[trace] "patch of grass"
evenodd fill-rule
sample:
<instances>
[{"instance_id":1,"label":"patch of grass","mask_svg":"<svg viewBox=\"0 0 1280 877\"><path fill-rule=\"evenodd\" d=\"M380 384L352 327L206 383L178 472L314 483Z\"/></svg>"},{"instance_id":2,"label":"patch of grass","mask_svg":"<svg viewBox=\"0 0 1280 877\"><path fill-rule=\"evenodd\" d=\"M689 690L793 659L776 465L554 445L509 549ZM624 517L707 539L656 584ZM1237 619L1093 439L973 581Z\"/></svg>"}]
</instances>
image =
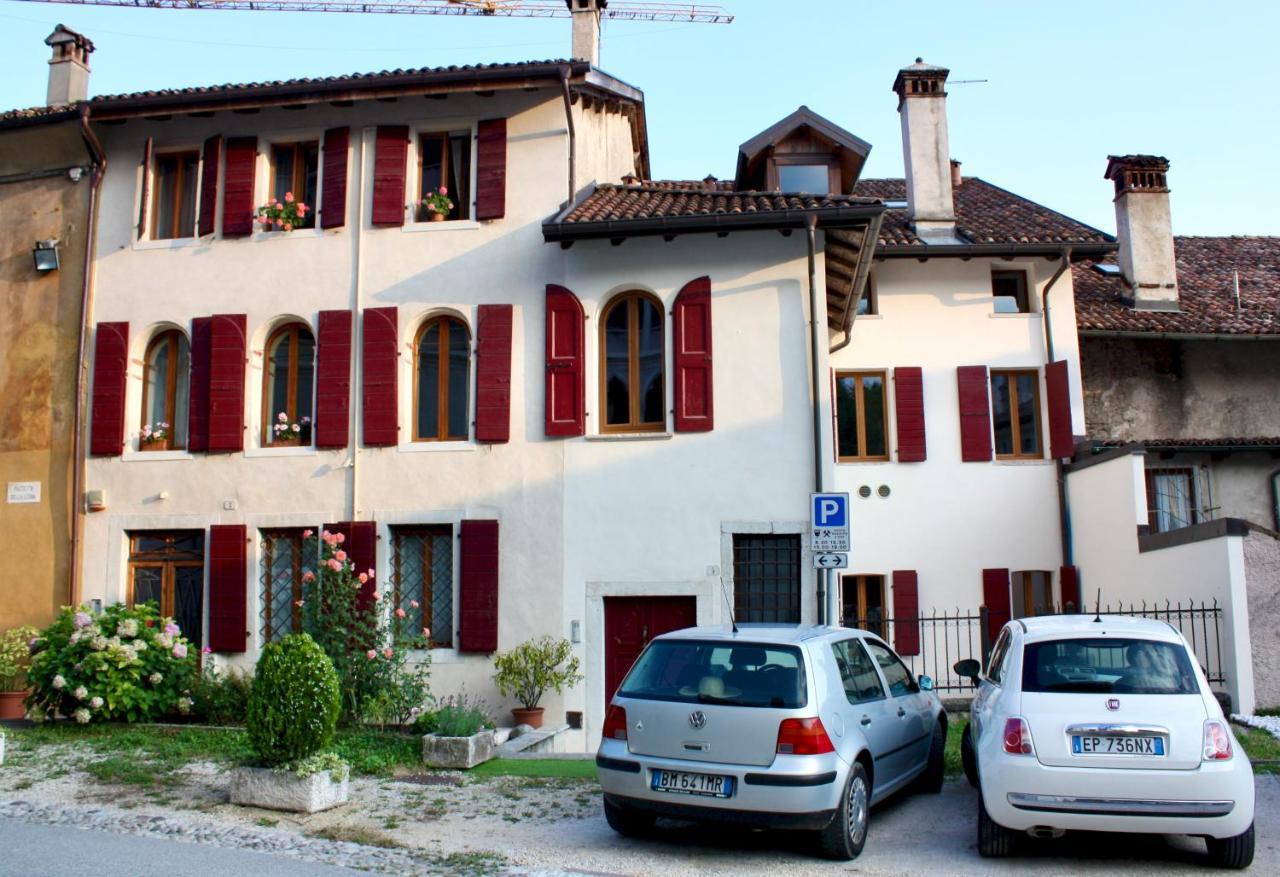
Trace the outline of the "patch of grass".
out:
<instances>
[{"instance_id":1,"label":"patch of grass","mask_svg":"<svg viewBox=\"0 0 1280 877\"><path fill-rule=\"evenodd\" d=\"M255 822L258 826L265 827L276 827L279 823L279 819L264 817L259 817Z\"/></svg>"},{"instance_id":2,"label":"patch of grass","mask_svg":"<svg viewBox=\"0 0 1280 877\"><path fill-rule=\"evenodd\" d=\"M339 755L350 763L355 773L379 776L390 776L397 767L422 767L421 738L402 734L363 729L353 730L339 730L334 747Z\"/></svg>"},{"instance_id":3,"label":"patch of grass","mask_svg":"<svg viewBox=\"0 0 1280 877\"><path fill-rule=\"evenodd\" d=\"M1254 714L1258 716L1269 716L1273 717L1280 716L1280 707L1266 707L1262 708L1254 709Z\"/></svg>"},{"instance_id":4,"label":"patch of grass","mask_svg":"<svg viewBox=\"0 0 1280 877\"><path fill-rule=\"evenodd\" d=\"M595 780L597 776L594 759L493 759L475 767L468 771L468 775L481 780L486 780L498 777L523 777L586 780Z\"/></svg>"},{"instance_id":5,"label":"patch of grass","mask_svg":"<svg viewBox=\"0 0 1280 877\"><path fill-rule=\"evenodd\" d=\"M1233 731L1238 741L1253 763L1254 773L1265 774L1280 774L1280 741L1265 730L1235 725Z\"/></svg>"},{"instance_id":6,"label":"patch of grass","mask_svg":"<svg viewBox=\"0 0 1280 877\"><path fill-rule=\"evenodd\" d=\"M30 788L34 785L34 781L30 779L23 779L14 784L11 791L21 791Z\"/></svg>"},{"instance_id":7,"label":"patch of grass","mask_svg":"<svg viewBox=\"0 0 1280 877\"><path fill-rule=\"evenodd\" d=\"M968 714L948 714L948 732L945 753L945 775L950 778L962 775L962 766L960 754L960 742L963 729L968 723Z\"/></svg>"},{"instance_id":8,"label":"patch of grass","mask_svg":"<svg viewBox=\"0 0 1280 877\"><path fill-rule=\"evenodd\" d=\"M443 872L451 877L479 877L497 872L505 867L507 863L505 858L497 854L482 852L455 852L437 860L437 864Z\"/></svg>"},{"instance_id":9,"label":"patch of grass","mask_svg":"<svg viewBox=\"0 0 1280 877\"><path fill-rule=\"evenodd\" d=\"M358 826L338 825L329 826L307 833L310 837L328 840L348 842L369 846L374 846L386 848L403 848L403 844L391 837L378 831Z\"/></svg>"},{"instance_id":10,"label":"patch of grass","mask_svg":"<svg viewBox=\"0 0 1280 877\"><path fill-rule=\"evenodd\" d=\"M82 765L83 770L101 783L116 785L127 785L143 787L153 787L172 786L177 783L177 778L173 770L153 763L149 760L117 755L111 755L99 760L86 761Z\"/></svg>"}]
</instances>

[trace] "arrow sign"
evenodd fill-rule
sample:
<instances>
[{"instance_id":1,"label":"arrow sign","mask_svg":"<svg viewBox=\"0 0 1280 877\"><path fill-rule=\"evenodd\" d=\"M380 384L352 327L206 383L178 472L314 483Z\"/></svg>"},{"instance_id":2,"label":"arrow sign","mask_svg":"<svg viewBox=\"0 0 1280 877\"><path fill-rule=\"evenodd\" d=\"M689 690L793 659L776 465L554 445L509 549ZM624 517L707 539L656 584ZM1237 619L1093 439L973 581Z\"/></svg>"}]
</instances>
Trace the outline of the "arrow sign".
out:
<instances>
[{"instance_id":1,"label":"arrow sign","mask_svg":"<svg viewBox=\"0 0 1280 877\"><path fill-rule=\"evenodd\" d=\"M813 567L817 569L842 569L848 567L848 554L844 553L819 553L813 555Z\"/></svg>"}]
</instances>

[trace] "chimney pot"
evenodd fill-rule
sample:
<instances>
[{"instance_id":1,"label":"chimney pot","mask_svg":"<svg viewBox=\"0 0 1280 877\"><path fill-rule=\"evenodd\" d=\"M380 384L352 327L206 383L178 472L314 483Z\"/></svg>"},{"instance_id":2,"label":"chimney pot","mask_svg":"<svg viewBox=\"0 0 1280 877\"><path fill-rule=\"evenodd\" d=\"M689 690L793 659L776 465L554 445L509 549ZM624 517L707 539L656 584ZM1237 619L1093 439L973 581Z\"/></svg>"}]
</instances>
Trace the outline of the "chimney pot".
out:
<instances>
[{"instance_id":1,"label":"chimney pot","mask_svg":"<svg viewBox=\"0 0 1280 877\"><path fill-rule=\"evenodd\" d=\"M961 162L954 159L950 159L951 181L953 190L960 187L963 181L961 170Z\"/></svg>"},{"instance_id":2,"label":"chimney pot","mask_svg":"<svg viewBox=\"0 0 1280 877\"><path fill-rule=\"evenodd\" d=\"M45 41L52 51L50 61L46 105L53 106L72 104L88 98L89 56L94 50L93 41L59 23Z\"/></svg>"},{"instance_id":3,"label":"chimney pot","mask_svg":"<svg viewBox=\"0 0 1280 877\"><path fill-rule=\"evenodd\" d=\"M608 0L566 0L566 4L571 11L572 25L572 59L586 61L593 67L599 67L600 37L600 22L601 12L608 6Z\"/></svg>"},{"instance_id":4,"label":"chimney pot","mask_svg":"<svg viewBox=\"0 0 1280 877\"><path fill-rule=\"evenodd\" d=\"M917 235L938 242L955 241L955 223L953 181L958 173L950 164L945 85L949 70L917 59L915 63L898 71L893 88L898 97L902 132L908 211Z\"/></svg>"},{"instance_id":5,"label":"chimney pot","mask_svg":"<svg viewBox=\"0 0 1280 877\"><path fill-rule=\"evenodd\" d=\"M1104 177L1114 182L1120 268L1126 281L1130 285L1135 310L1160 311L1179 311L1174 241L1172 233L1169 189L1167 184L1168 160L1162 156L1146 155L1109 156Z\"/></svg>"}]
</instances>

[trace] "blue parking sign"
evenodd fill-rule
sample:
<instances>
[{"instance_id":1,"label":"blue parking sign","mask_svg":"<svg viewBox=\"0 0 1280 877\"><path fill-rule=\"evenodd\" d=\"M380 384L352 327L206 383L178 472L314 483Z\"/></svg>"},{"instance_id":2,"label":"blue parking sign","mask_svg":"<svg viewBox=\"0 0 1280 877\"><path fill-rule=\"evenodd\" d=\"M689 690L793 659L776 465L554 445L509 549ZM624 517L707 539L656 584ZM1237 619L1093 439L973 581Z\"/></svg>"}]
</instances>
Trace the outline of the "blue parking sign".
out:
<instances>
[{"instance_id":1,"label":"blue parking sign","mask_svg":"<svg viewBox=\"0 0 1280 877\"><path fill-rule=\"evenodd\" d=\"M817 552L846 552L850 550L849 497L848 493L813 493L811 497L811 550Z\"/></svg>"}]
</instances>

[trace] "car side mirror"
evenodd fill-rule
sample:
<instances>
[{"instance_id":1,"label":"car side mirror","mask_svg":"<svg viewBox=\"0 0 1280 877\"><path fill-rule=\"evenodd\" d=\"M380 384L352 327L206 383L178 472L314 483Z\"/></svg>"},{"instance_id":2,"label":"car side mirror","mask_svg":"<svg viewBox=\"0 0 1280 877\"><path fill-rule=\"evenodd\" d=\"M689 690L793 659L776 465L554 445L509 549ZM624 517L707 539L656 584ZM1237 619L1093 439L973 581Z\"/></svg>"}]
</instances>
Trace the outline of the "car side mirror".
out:
<instances>
[{"instance_id":1,"label":"car side mirror","mask_svg":"<svg viewBox=\"0 0 1280 877\"><path fill-rule=\"evenodd\" d=\"M974 658L960 660L953 665L953 669L957 676L970 679L973 685L977 685L978 677L980 670L980 663Z\"/></svg>"},{"instance_id":2,"label":"car side mirror","mask_svg":"<svg viewBox=\"0 0 1280 877\"><path fill-rule=\"evenodd\" d=\"M923 691L932 691L934 688L934 681L929 675L922 675L918 677L918 682L919 688Z\"/></svg>"}]
</instances>

